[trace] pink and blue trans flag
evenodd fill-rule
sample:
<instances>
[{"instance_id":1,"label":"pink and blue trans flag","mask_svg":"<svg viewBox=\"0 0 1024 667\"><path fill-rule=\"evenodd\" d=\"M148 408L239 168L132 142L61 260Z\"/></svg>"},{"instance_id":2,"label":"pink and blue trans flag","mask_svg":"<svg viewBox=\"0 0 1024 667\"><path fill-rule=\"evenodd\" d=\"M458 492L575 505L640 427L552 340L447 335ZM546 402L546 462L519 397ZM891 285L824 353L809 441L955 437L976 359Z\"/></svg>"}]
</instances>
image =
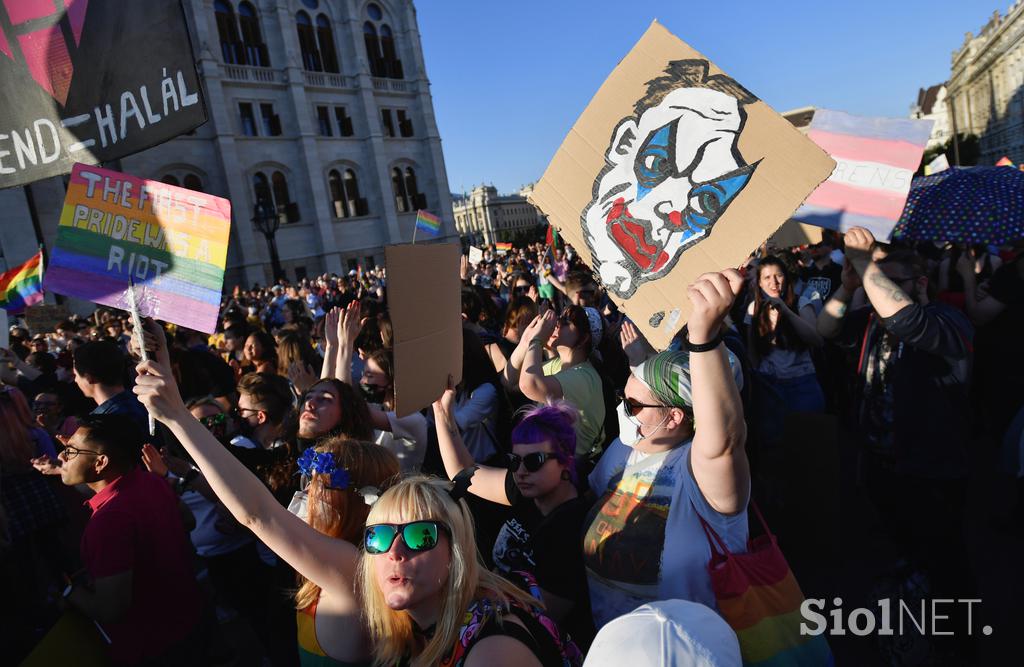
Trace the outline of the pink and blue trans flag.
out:
<instances>
[{"instance_id":1,"label":"pink and blue trans flag","mask_svg":"<svg viewBox=\"0 0 1024 667\"><path fill-rule=\"evenodd\" d=\"M877 239L887 241L903 211L914 174L920 163L934 121L856 116L843 112L817 108L806 135L830 155L837 162L834 171L806 200L792 218L802 222L843 232L853 227L866 227Z\"/></svg>"}]
</instances>

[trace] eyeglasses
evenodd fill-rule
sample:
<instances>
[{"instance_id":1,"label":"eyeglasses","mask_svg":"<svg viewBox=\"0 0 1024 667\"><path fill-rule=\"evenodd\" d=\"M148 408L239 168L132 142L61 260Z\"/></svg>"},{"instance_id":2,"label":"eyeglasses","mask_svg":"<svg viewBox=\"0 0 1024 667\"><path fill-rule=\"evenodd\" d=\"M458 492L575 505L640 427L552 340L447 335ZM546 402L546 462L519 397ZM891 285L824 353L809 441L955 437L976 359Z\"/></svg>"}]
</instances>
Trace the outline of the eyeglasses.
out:
<instances>
[{"instance_id":1,"label":"eyeglasses","mask_svg":"<svg viewBox=\"0 0 1024 667\"><path fill-rule=\"evenodd\" d=\"M645 404L638 402L631 398L625 396L624 392L621 390L617 390L616 394L617 400L621 401L626 407L627 412L631 416L636 416L643 408L665 408L669 406L654 404Z\"/></svg>"},{"instance_id":2,"label":"eyeglasses","mask_svg":"<svg viewBox=\"0 0 1024 667\"><path fill-rule=\"evenodd\" d=\"M421 552L428 551L437 546L439 532L443 530L450 533L447 527L437 521L424 520L401 524L375 524L366 527L364 542L364 546L367 553L376 555L387 553L391 548L396 538L401 535L402 540L408 549L414 552Z\"/></svg>"},{"instance_id":3,"label":"eyeglasses","mask_svg":"<svg viewBox=\"0 0 1024 667\"><path fill-rule=\"evenodd\" d=\"M508 466L508 470L513 472L517 471L522 463L528 472L536 472L541 469L547 460L556 458L554 454L546 452L534 452L524 456L520 456L512 453L507 454Z\"/></svg>"},{"instance_id":4,"label":"eyeglasses","mask_svg":"<svg viewBox=\"0 0 1024 667\"><path fill-rule=\"evenodd\" d=\"M61 453L65 461L70 461L77 457L80 454L103 455L99 452L89 450L81 449L73 446L67 445L62 451Z\"/></svg>"},{"instance_id":5,"label":"eyeglasses","mask_svg":"<svg viewBox=\"0 0 1024 667\"><path fill-rule=\"evenodd\" d=\"M259 413L260 411L259 409L255 409L236 407L233 411L238 417L244 419L246 415L244 413Z\"/></svg>"}]
</instances>

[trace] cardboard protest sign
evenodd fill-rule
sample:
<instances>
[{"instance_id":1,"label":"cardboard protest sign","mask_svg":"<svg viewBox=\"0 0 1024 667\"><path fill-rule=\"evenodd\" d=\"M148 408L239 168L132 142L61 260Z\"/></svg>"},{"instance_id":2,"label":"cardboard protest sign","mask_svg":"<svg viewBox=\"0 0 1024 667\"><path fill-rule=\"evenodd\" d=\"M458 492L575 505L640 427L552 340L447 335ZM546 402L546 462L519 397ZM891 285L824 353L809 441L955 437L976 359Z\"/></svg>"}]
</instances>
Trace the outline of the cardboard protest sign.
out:
<instances>
[{"instance_id":1,"label":"cardboard protest sign","mask_svg":"<svg viewBox=\"0 0 1024 667\"><path fill-rule=\"evenodd\" d=\"M388 304L393 328L395 383L395 411L400 418L431 405L444 392L450 373L457 384L462 379L462 327L459 267L460 247L456 244L407 245L385 246L385 253L388 281Z\"/></svg>"},{"instance_id":2,"label":"cardboard protest sign","mask_svg":"<svg viewBox=\"0 0 1024 667\"><path fill-rule=\"evenodd\" d=\"M474 246L470 246L468 256L468 260L471 264L476 265L480 263L483 259L484 255L482 250Z\"/></svg>"},{"instance_id":3,"label":"cardboard protest sign","mask_svg":"<svg viewBox=\"0 0 1024 667\"><path fill-rule=\"evenodd\" d=\"M68 172L76 161L91 164L113 160L146 149L197 127L206 121L203 97L182 6L178 0L156 0L128 2L121 0L79 0L60 2L36 0L6 0L0 4L0 172L0 188L15 186Z\"/></svg>"},{"instance_id":4,"label":"cardboard protest sign","mask_svg":"<svg viewBox=\"0 0 1024 667\"><path fill-rule=\"evenodd\" d=\"M838 163L830 177L812 193L794 217L800 221L843 232L857 226L867 228L880 240L888 240L905 206L914 173L920 164L934 120L863 117L825 109L816 109L806 135L829 154Z\"/></svg>"},{"instance_id":5,"label":"cardboard protest sign","mask_svg":"<svg viewBox=\"0 0 1024 667\"><path fill-rule=\"evenodd\" d=\"M947 156L943 153L941 153L926 165L924 172L925 176L935 174L950 168Z\"/></svg>"},{"instance_id":6,"label":"cardboard protest sign","mask_svg":"<svg viewBox=\"0 0 1024 667\"><path fill-rule=\"evenodd\" d=\"M55 332L57 325L69 318L71 314L69 308L65 305L38 304L27 308L24 316L27 327L32 334Z\"/></svg>"},{"instance_id":7,"label":"cardboard protest sign","mask_svg":"<svg viewBox=\"0 0 1024 667\"><path fill-rule=\"evenodd\" d=\"M655 22L604 82L565 139L530 198L588 262L611 295L656 347L664 348L686 320L690 307L684 288L702 273L736 266L786 220L812 190L831 172L834 162L788 122L707 59Z\"/></svg>"},{"instance_id":8,"label":"cardboard protest sign","mask_svg":"<svg viewBox=\"0 0 1024 667\"><path fill-rule=\"evenodd\" d=\"M105 169L77 164L72 171L50 264L44 278L44 289L127 310L131 307L126 295L130 276L134 279L141 314L205 332L214 332L219 311L230 226L230 202L225 199Z\"/></svg>"}]
</instances>

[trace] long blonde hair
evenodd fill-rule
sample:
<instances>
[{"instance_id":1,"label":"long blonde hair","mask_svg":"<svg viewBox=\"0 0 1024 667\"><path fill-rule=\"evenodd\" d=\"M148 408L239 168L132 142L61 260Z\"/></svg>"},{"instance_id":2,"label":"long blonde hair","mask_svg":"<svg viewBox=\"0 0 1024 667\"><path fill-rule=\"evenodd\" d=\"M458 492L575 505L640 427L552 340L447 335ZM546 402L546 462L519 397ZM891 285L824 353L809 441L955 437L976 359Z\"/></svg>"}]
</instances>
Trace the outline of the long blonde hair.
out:
<instances>
[{"instance_id":1,"label":"long blonde hair","mask_svg":"<svg viewBox=\"0 0 1024 667\"><path fill-rule=\"evenodd\" d=\"M382 523L401 523L413 520L434 520L445 524L450 532L450 564L442 595L441 607L434 634L422 651L411 663L415 667L438 664L455 646L467 610L474 599L487 598L506 608L515 601L525 606L541 606L539 602L500 576L485 568L477 551L471 514L463 501L455 502L449 494L451 482L423 476L414 476L402 480L390 488L372 508L367 519L367 525ZM357 590L361 593L364 613L374 651L375 665L391 665L402 662L412 654L415 643L412 620L407 612L391 610L374 578L375 556L363 553L357 573Z\"/></svg>"},{"instance_id":2,"label":"long blonde hair","mask_svg":"<svg viewBox=\"0 0 1024 667\"><path fill-rule=\"evenodd\" d=\"M309 525L321 533L337 539L342 539L359 546L370 508L358 490L364 487L375 487L381 491L399 477L400 469L397 457L390 451L374 443L336 437L324 441L316 447L316 451L332 453L337 468L346 470L349 475L349 483L346 489L329 488L330 476L317 473L311 475L307 501ZM300 610L307 608L318 600L321 590L317 584L299 575L300 586L295 595L296 608Z\"/></svg>"}]
</instances>

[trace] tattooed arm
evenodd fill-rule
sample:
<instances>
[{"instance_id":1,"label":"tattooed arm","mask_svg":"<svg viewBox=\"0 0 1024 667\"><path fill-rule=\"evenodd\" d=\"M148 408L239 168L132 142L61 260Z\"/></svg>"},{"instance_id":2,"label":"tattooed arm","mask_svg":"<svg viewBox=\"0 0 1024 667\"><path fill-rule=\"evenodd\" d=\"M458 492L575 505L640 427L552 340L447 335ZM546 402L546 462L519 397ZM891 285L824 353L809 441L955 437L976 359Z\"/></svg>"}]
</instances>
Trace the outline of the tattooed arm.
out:
<instances>
[{"instance_id":1,"label":"tattooed arm","mask_svg":"<svg viewBox=\"0 0 1024 667\"><path fill-rule=\"evenodd\" d=\"M886 276L873 261L869 261L862 274L864 288L867 296L879 317L884 318L890 317L913 303L912 299L896 284Z\"/></svg>"},{"instance_id":2,"label":"tattooed arm","mask_svg":"<svg viewBox=\"0 0 1024 667\"><path fill-rule=\"evenodd\" d=\"M875 240L871 232L863 228L855 227L847 232L844 238L847 257L862 280L865 293L878 316L882 318L890 317L914 302L898 285L888 278L871 258L871 253Z\"/></svg>"}]
</instances>

